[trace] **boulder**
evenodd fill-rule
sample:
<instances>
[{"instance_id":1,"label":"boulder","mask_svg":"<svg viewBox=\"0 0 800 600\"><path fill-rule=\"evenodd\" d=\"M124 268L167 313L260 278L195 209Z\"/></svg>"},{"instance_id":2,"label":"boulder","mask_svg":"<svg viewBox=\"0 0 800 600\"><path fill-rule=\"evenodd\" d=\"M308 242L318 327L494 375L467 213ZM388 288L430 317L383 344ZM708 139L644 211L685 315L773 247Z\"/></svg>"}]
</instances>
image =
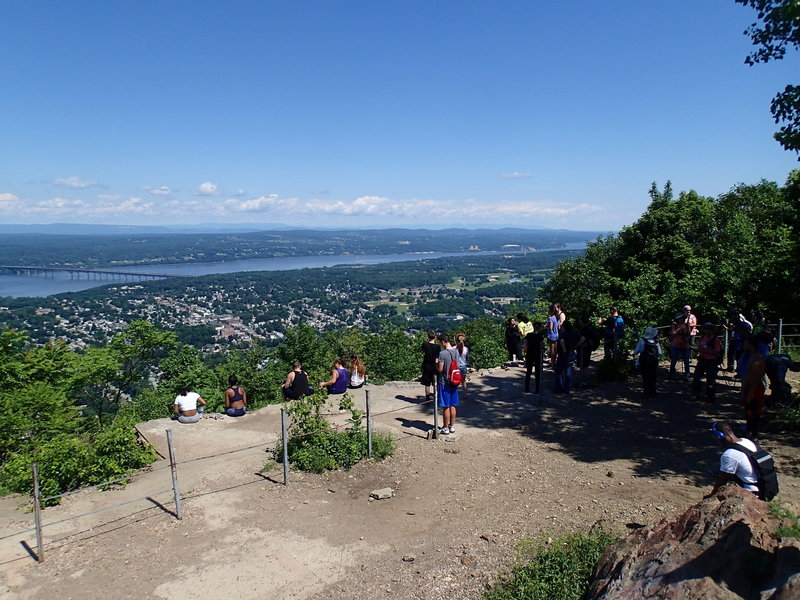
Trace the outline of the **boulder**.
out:
<instances>
[{"instance_id":1,"label":"boulder","mask_svg":"<svg viewBox=\"0 0 800 600\"><path fill-rule=\"evenodd\" d=\"M734 485L726 485L712 497L704 499L678 516L664 519L654 525L635 531L626 538L608 548L600 560L586 600L618 600L636 598L649 598L663 600L728 600L733 599L784 600L800 598L800 540L775 538L773 534L779 523L768 514L768 505L749 492Z\"/></svg>"}]
</instances>

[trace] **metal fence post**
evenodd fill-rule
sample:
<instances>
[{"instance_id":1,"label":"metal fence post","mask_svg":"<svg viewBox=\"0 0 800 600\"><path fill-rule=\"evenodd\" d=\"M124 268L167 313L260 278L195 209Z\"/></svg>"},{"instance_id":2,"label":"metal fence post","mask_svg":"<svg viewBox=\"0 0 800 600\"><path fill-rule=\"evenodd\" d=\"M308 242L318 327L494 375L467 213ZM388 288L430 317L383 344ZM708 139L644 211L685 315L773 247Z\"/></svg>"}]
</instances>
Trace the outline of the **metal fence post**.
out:
<instances>
[{"instance_id":1,"label":"metal fence post","mask_svg":"<svg viewBox=\"0 0 800 600\"><path fill-rule=\"evenodd\" d=\"M39 563L44 562L45 558L42 530L41 505L38 472L38 466L36 462L32 464L33 485L34 507L34 513L36 534L37 550L37 559Z\"/></svg>"},{"instance_id":2,"label":"metal fence post","mask_svg":"<svg viewBox=\"0 0 800 600\"><path fill-rule=\"evenodd\" d=\"M783 322L782 318L778 320L777 343L777 354L781 354L782 346L782 336Z\"/></svg>"},{"instance_id":3,"label":"metal fence post","mask_svg":"<svg viewBox=\"0 0 800 600\"><path fill-rule=\"evenodd\" d=\"M370 395L370 391L366 389L366 410L367 430L368 452L368 457L372 459L372 423L371 414Z\"/></svg>"},{"instance_id":4,"label":"metal fence post","mask_svg":"<svg viewBox=\"0 0 800 600\"><path fill-rule=\"evenodd\" d=\"M171 429L167 429L166 432L172 480L173 490L176 512L176 518L180 520L183 518L183 512L177 475L177 468Z\"/></svg>"},{"instance_id":5,"label":"metal fence post","mask_svg":"<svg viewBox=\"0 0 800 600\"><path fill-rule=\"evenodd\" d=\"M729 352L729 332L727 328L725 329L724 346L724 356L727 370L731 369L731 364Z\"/></svg>"},{"instance_id":6,"label":"metal fence post","mask_svg":"<svg viewBox=\"0 0 800 600\"><path fill-rule=\"evenodd\" d=\"M544 353L540 351L539 360L539 372L536 383L539 388L539 401L540 407L544 402Z\"/></svg>"},{"instance_id":7,"label":"metal fence post","mask_svg":"<svg viewBox=\"0 0 800 600\"><path fill-rule=\"evenodd\" d=\"M283 461L284 479L284 485L288 487L289 481L289 470L288 447L288 439L287 426L286 409L281 407L281 418L282 440Z\"/></svg>"},{"instance_id":8,"label":"metal fence post","mask_svg":"<svg viewBox=\"0 0 800 600\"><path fill-rule=\"evenodd\" d=\"M438 439L439 432L438 421L438 410L439 406L438 399L438 375L436 375L434 381L434 422L433 439Z\"/></svg>"}]
</instances>

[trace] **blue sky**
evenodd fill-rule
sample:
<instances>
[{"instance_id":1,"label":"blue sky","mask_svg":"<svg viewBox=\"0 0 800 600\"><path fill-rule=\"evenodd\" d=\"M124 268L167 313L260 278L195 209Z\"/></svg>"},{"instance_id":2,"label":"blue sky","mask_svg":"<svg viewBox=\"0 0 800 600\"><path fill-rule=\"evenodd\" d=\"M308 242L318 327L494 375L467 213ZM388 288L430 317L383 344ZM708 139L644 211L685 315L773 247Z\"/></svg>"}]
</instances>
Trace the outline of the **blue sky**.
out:
<instances>
[{"instance_id":1,"label":"blue sky","mask_svg":"<svg viewBox=\"0 0 800 600\"><path fill-rule=\"evenodd\" d=\"M742 62L752 45L742 33L755 13L728 0L542 2L538 1L233 1L46 2L13 0L4 4L0 33L0 223L74 222L135 224L266 223L311 226L375 227L511 226L606 230L632 223L647 208L649 183L671 180L675 189L716 196L739 182L782 181L798 162L772 139L771 96L796 79L797 57L749 68Z\"/></svg>"}]
</instances>

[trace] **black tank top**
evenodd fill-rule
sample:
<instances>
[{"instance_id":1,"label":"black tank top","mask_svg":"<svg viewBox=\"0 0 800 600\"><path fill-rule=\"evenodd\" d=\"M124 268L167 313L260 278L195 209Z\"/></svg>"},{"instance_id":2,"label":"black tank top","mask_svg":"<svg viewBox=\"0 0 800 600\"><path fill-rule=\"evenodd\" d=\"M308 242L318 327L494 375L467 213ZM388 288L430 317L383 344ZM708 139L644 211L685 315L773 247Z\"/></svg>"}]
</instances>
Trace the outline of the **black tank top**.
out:
<instances>
[{"instance_id":1,"label":"black tank top","mask_svg":"<svg viewBox=\"0 0 800 600\"><path fill-rule=\"evenodd\" d=\"M308 392L308 381L307 374L303 371L295 372L294 378L292 382L291 388L297 398L302 395L306 395Z\"/></svg>"}]
</instances>

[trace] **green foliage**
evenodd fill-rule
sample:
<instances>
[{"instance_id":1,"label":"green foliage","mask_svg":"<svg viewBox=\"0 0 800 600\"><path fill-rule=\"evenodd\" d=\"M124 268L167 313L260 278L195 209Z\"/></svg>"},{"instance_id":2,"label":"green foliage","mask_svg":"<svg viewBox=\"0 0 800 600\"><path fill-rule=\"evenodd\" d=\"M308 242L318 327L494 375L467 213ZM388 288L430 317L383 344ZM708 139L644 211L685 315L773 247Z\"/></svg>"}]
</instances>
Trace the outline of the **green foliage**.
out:
<instances>
[{"instance_id":1,"label":"green foliage","mask_svg":"<svg viewBox=\"0 0 800 600\"><path fill-rule=\"evenodd\" d=\"M631 372L631 361L621 354L616 358L612 357L603 359L598 362L596 368L596 377L598 382L626 381Z\"/></svg>"},{"instance_id":2,"label":"green foliage","mask_svg":"<svg viewBox=\"0 0 800 600\"><path fill-rule=\"evenodd\" d=\"M790 431L800 431L800 395L795 394L791 403L785 408L773 416L769 421L768 426L771 431L781 430Z\"/></svg>"},{"instance_id":3,"label":"green foliage","mask_svg":"<svg viewBox=\"0 0 800 600\"><path fill-rule=\"evenodd\" d=\"M333 428L321 413L321 408L325 405L326 397L322 390L293 402L287 407L287 412L293 421L289 434L288 451L290 463L301 470L319 473L340 468L348 469L368 455L368 444L367 433L362 424L363 413L354 407L351 397L346 392L339 400L339 409L350 412L349 422L350 428L340 431ZM373 458L381 460L394 452L394 441L391 435L377 432L373 434ZM280 444L276 448L276 456L282 457L282 450Z\"/></svg>"},{"instance_id":4,"label":"green foliage","mask_svg":"<svg viewBox=\"0 0 800 600\"><path fill-rule=\"evenodd\" d=\"M0 429L0 461L5 461L14 454L31 452L44 442L61 435L67 435L78 430L78 411L66 398L64 391L42 382L23 384L15 390L0 392L0 421L3 425Z\"/></svg>"},{"instance_id":5,"label":"green foliage","mask_svg":"<svg viewBox=\"0 0 800 600\"><path fill-rule=\"evenodd\" d=\"M793 318L800 314L800 302L796 294L786 294L785 290L800 287L800 272L792 266L798 263L798 201L800 197L800 173L793 172L782 189L773 183L763 181L755 185L739 185L716 199L702 197L693 192L683 192L675 199L668 183L661 192L654 184L650 190L651 204L639 220L619 233L590 243L584 257L561 262L541 292L548 300L562 303L570 314L585 313L595 318L606 315L610 306L618 306L627 323L636 327L648 322L667 324L683 304L691 304L700 319L719 323L732 306L748 309L761 309L770 320L776 317Z\"/></svg>"},{"instance_id":6,"label":"green foliage","mask_svg":"<svg viewBox=\"0 0 800 600\"><path fill-rule=\"evenodd\" d=\"M746 64L752 66L758 63L764 63L784 58L787 47L796 49L800 47L800 4L795 0L735 0L740 4L751 7L757 11L758 21L751 24L744 33L751 38L752 44L758 48L745 59ZM771 111L776 123L786 123L774 137L787 150L798 152L800 148L800 87L788 85L783 92L774 97L771 104Z\"/></svg>"},{"instance_id":7,"label":"green foliage","mask_svg":"<svg viewBox=\"0 0 800 600\"><path fill-rule=\"evenodd\" d=\"M422 334L414 337L408 335L399 327L388 322L384 321L380 331L370 336L370 343L364 352L365 362L368 371L373 381L379 382L384 381L410 380L418 376L422 357L420 350L422 342Z\"/></svg>"},{"instance_id":8,"label":"green foliage","mask_svg":"<svg viewBox=\"0 0 800 600\"><path fill-rule=\"evenodd\" d=\"M787 538L800 538L800 516L781 506L777 501L774 500L769 503L769 511L772 516L782 521L775 532L775 536Z\"/></svg>"},{"instance_id":9,"label":"green foliage","mask_svg":"<svg viewBox=\"0 0 800 600\"><path fill-rule=\"evenodd\" d=\"M132 399L131 402L125 405L119 413L129 415L138 423L161 418L168 418L172 413L172 407L174 400L175 394L160 389L150 388L146 388Z\"/></svg>"},{"instance_id":10,"label":"green foliage","mask_svg":"<svg viewBox=\"0 0 800 600\"><path fill-rule=\"evenodd\" d=\"M596 565L605 549L616 540L613 536L601 530L587 535L577 533L557 539L550 544L529 544L522 549L527 556L526 561L512 570L510 577L494 585L486 596L487 600L581 600L587 590Z\"/></svg>"},{"instance_id":11,"label":"green foliage","mask_svg":"<svg viewBox=\"0 0 800 600\"><path fill-rule=\"evenodd\" d=\"M466 336L466 344L470 351L468 358L468 365L477 369L496 367L504 362L506 358L506 351L504 345L504 325L488 318L484 317L465 323L461 329Z\"/></svg>"}]
</instances>

